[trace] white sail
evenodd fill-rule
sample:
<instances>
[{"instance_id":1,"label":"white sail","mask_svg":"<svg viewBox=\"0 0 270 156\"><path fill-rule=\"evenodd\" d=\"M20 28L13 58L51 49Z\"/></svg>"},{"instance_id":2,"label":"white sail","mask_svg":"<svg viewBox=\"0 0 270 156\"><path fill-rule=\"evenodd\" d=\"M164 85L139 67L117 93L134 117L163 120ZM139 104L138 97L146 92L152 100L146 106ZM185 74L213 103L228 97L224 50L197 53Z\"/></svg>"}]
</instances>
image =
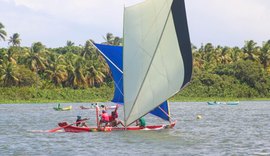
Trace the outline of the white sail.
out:
<instances>
[{"instance_id":1,"label":"white sail","mask_svg":"<svg viewBox=\"0 0 270 156\"><path fill-rule=\"evenodd\" d=\"M124 90L124 102L125 122L127 126L137 119L151 111L180 90L185 80L185 72L183 59L175 26L173 14L171 8L172 8L173 0L147 0L142 3L126 8L124 15L124 52L123 56Z\"/></svg>"}]
</instances>

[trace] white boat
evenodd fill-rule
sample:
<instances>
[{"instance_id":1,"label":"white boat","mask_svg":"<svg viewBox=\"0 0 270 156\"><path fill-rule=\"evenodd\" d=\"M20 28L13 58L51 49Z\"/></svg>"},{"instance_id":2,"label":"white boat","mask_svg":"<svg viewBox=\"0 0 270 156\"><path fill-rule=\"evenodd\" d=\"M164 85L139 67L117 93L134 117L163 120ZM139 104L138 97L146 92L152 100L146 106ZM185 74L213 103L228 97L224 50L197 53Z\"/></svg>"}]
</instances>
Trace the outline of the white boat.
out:
<instances>
[{"instance_id":1,"label":"white boat","mask_svg":"<svg viewBox=\"0 0 270 156\"><path fill-rule=\"evenodd\" d=\"M208 105L238 105L239 103L239 101L235 101L221 102L216 101L212 102L207 102Z\"/></svg>"}]
</instances>

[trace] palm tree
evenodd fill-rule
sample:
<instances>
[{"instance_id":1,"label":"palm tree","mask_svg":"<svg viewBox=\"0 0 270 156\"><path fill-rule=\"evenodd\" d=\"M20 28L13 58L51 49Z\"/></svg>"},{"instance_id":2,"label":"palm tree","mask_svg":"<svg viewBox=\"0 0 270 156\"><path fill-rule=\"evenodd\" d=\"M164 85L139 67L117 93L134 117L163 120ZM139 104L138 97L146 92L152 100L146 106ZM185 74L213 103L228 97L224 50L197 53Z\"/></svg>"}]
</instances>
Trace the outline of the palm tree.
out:
<instances>
[{"instance_id":1,"label":"palm tree","mask_svg":"<svg viewBox=\"0 0 270 156\"><path fill-rule=\"evenodd\" d=\"M44 55L45 51L42 51L46 48L41 44L43 43L38 42L33 44L30 50L26 56L26 63L29 69L33 71L45 70L44 58L43 54Z\"/></svg>"},{"instance_id":2,"label":"palm tree","mask_svg":"<svg viewBox=\"0 0 270 156\"><path fill-rule=\"evenodd\" d=\"M78 58L76 61L74 68L75 80L78 88L79 87L85 87L86 83L86 80L84 75L85 65L84 67L85 62L83 61L86 61L82 58Z\"/></svg>"},{"instance_id":3,"label":"palm tree","mask_svg":"<svg viewBox=\"0 0 270 156\"><path fill-rule=\"evenodd\" d=\"M75 69L72 64L70 64L66 66L67 76L67 78L65 84L64 82L65 86L69 86L73 88L76 88L77 87L77 83L75 77L76 77L75 70Z\"/></svg>"},{"instance_id":4,"label":"palm tree","mask_svg":"<svg viewBox=\"0 0 270 156\"><path fill-rule=\"evenodd\" d=\"M242 48L244 53L248 55L244 58L247 60L251 60L253 61L257 60L256 54L258 50L258 47L256 47L257 43L252 40L248 40L250 41L246 41L244 47Z\"/></svg>"},{"instance_id":5,"label":"palm tree","mask_svg":"<svg viewBox=\"0 0 270 156\"><path fill-rule=\"evenodd\" d=\"M67 86L71 86L73 88L84 88L86 85L87 84L86 81L84 74L85 66L84 67L85 61L83 58L79 57L77 57L75 63L74 61L74 65L72 61L68 61L67 60L68 64L66 67L67 74L67 78L65 84Z\"/></svg>"},{"instance_id":6,"label":"palm tree","mask_svg":"<svg viewBox=\"0 0 270 156\"><path fill-rule=\"evenodd\" d=\"M1 65L4 59L6 52L6 50L2 50L4 51L0 51L0 65Z\"/></svg>"},{"instance_id":7,"label":"palm tree","mask_svg":"<svg viewBox=\"0 0 270 156\"><path fill-rule=\"evenodd\" d=\"M231 58L233 62L236 62L242 58L244 54L243 53L240 48L236 47L232 48Z\"/></svg>"},{"instance_id":8,"label":"palm tree","mask_svg":"<svg viewBox=\"0 0 270 156\"><path fill-rule=\"evenodd\" d=\"M50 80L57 86L58 86L66 80L67 78L66 66L63 64L65 63L64 59L62 55L57 56L57 55L51 53L50 56L50 60L48 61L49 63L48 67L45 71L45 72Z\"/></svg>"},{"instance_id":9,"label":"palm tree","mask_svg":"<svg viewBox=\"0 0 270 156\"><path fill-rule=\"evenodd\" d=\"M7 55L6 55L9 62L10 62L14 64L18 63L17 62L15 57L14 59L14 56L16 52L16 48L12 47L10 47L7 52Z\"/></svg>"},{"instance_id":10,"label":"palm tree","mask_svg":"<svg viewBox=\"0 0 270 156\"><path fill-rule=\"evenodd\" d=\"M229 56L232 52L231 48L227 47L224 47L222 50L220 57L221 57L221 63L224 64L230 63L232 60L230 56Z\"/></svg>"},{"instance_id":11,"label":"palm tree","mask_svg":"<svg viewBox=\"0 0 270 156\"><path fill-rule=\"evenodd\" d=\"M79 56L73 53L69 52L64 55L64 59L66 63L67 79L65 83L63 83L67 86L70 86L74 88L75 85L72 84L75 84L74 79L74 74L75 76L74 72L75 68L74 70L74 65Z\"/></svg>"},{"instance_id":12,"label":"palm tree","mask_svg":"<svg viewBox=\"0 0 270 156\"><path fill-rule=\"evenodd\" d=\"M114 45L118 45L116 46L122 45L122 38L118 37L114 37L113 44Z\"/></svg>"},{"instance_id":13,"label":"palm tree","mask_svg":"<svg viewBox=\"0 0 270 156\"><path fill-rule=\"evenodd\" d=\"M0 59L1 59L0 63L3 61L8 61L14 64L17 64L16 58L14 57L16 52L16 48L14 47L9 47L8 49L3 51L0 55Z\"/></svg>"},{"instance_id":14,"label":"palm tree","mask_svg":"<svg viewBox=\"0 0 270 156\"><path fill-rule=\"evenodd\" d=\"M89 65L91 67L88 67L86 77L87 82L90 87L94 87L93 86L97 87L101 85L104 81L104 80L106 77L106 75L104 74L102 65L98 62L93 60Z\"/></svg>"},{"instance_id":15,"label":"palm tree","mask_svg":"<svg viewBox=\"0 0 270 156\"><path fill-rule=\"evenodd\" d=\"M11 46L20 46L21 40L19 37L20 35L18 33L14 33L10 38L8 43L11 44L13 45Z\"/></svg>"},{"instance_id":16,"label":"palm tree","mask_svg":"<svg viewBox=\"0 0 270 156\"><path fill-rule=\"evenodd\" d=\"M123 41L123 39L117 36L115 36L111 33L107 33L106 35L107 36L102 38L106 41L104 42L103 43L103 44L114 45L118 46L122 45Z\"/></svg>"},{"instance_id":17,"label":"palm tree","mask_svg":"<svg viewBox=\"0 0 270 156\"><path fill-rule=\"evenodd\" d=\"M268 42L264 43L262 49L261 47L261 52L259 58L260 58L260 62L263 64L264 68L264 69L268 69L267 68L270 62L270 39Z\"/></svg>"},{"instance_id":18,"label":"palm tree","mask_svg":"<svg viewBox=\"0 0 270 156\"><path fill-rule=\"evenodd\" d=\"M107 32L106 37L103 37L105 41L104 44L106 44L113 45L114 39L114 37L112 33L108 33Z\"/></svg>"},{"instance_id":19,"label":"palm tree","mask_svg":"<svg viewBox=\"0 0 270 156\"><path fill-rule=\"evenodd\" d=\"M85 44L84 48L81 54L82 57L84 58L88 58L93 59L94 56L95 58L95 51L94 47L93 47L91 42L93 42L91 40L87 40Z\"/></svg>"},{"instance_id":20,"label":"palm tree","mask_svg":"<svg viewBox=\"0 0 270 156\"><path fill-rule=\"evenodd\" d=\"M207 43L204 47L204 52L209 53L213 52L214 48L214 47L211 43Z\"/></svg>"},{"instance_id":21,"label":"palm tree","mask_svg":"<svg viewBox=\"0 0 270 156\"><path fill-rule=\"evenodd\" d=\"M212 58L213 56L213 60L216 65L217 65L221 63L222 63L222 58L220 56L222 55L223 47L218 45L214 50L213 53L214 51Z\"/></svg>"},{"instance_id":22,"label":"palm tree","mask_svg":"<svg viewBox=\"0 0 270 156\"><path fill-rule=\"evenodd\" d=\"M66 46L70 47L75 45L75 43L69 40L68 40L66 44Z\"/></svg>"},{"instance_id":23,"label":"palm tree","mask_svg":"<svg viewBox=\"0 0 270 156\"><path fill-rule=\"evenodd\" d=\"M94 48L91 43L94 41L88 40L85 44L84 49L81 55L83 58L87 60L86 69L86 78L85 76L88 85L91 87L93 86L97 86L104 82L105 77L108 75L111 77L109 68L106 62L101 54L95 49ZM108 32L107 36L113 35L109 33Z\"/></svg>"},{"instance_id":24,"label":"palm tree","mask_svg":"<svg viewBox=\"0 0 270 156\"><path fill-rule=\"evenodd\" d=\"M5 40L6 35L7 37L7 32L6 34L5 30L2 30L5 28L3 24L0 22L0 40L1 38L4 42Z\"/></svg>"},{"instance_id":25,"label":"palm tree","mask_svg":"<svg viewBox=\"0 0 270 156\"><path fill-rule=\"evenodd\" d=\"M15 73L16 67L17 66L12 63L7 61L4 61L0 67L0 73L1 75L0 80L4 81L3 82L3 85L7 87L10 86L17 85L19 81L20 80L16 77Z\"/></svg>"},{"instance_id":26,"label":"palm tree","mask_svg":"<svg viewBox=\"0 0 270 156\"><path fill-rule=\"evenodd\" d=\"M39 53L45 50L45 46L40 42L35 42L37 43L33 43L31 49L34 53Z\"/></svg>"},{"instance_id":27,"label":"palm tree","mask_svg":"<svg viewBox=\"0 0 270 156\"><path fill-rule=\"evenodd\" d=\"M202 44L202 46L199 50L200 53L202 53L201 56L204 61L209 62L211 61L214 53L214 47L211 43L207 43L204 47Z\"/></svg>"}]
</instances>

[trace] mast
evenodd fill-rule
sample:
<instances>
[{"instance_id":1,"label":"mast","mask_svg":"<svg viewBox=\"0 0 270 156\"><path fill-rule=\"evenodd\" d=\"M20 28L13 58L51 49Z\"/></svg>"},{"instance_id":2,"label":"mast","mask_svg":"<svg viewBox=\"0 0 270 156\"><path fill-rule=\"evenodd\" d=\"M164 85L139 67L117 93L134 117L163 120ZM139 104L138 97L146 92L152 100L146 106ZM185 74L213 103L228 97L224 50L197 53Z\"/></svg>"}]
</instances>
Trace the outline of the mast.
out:
<instances>
[{"instance_id":1,"label":"mast","mask_svg":"<svg viewBox=\"0 0 270 156\"><path fill-rule=\"evenodd\" d=\"M100 127L99 116L99 108L97 104L96 106L96 119L97 127L99 128Z\"/></svg>"},{"instance_id":2,"label":"mast","mask_svg":"<svg viewBox=\"0 0 270 156\"><path fill-rule=\"evenodd\" d=\"M123 13L124 11L123 16L123 47L125 44L124 40L125 36L124 31L125 27L125 23L124 25L125 21L125 10L126 12L125 3L124 5L124 9ZM123 110L124 114L124 122L125 130L127 130L126 118L125 103L125 98L123 98L124 108ZM125 71L124 62L124 58L123 60L124 56L124 54L125 52L123 48L123 54L122 52L123 57L122 55L123 65L123 86L124 84L124 69ZM124 86L123 88L123 94L124 92Z\"/></svg>"}]
</instances>

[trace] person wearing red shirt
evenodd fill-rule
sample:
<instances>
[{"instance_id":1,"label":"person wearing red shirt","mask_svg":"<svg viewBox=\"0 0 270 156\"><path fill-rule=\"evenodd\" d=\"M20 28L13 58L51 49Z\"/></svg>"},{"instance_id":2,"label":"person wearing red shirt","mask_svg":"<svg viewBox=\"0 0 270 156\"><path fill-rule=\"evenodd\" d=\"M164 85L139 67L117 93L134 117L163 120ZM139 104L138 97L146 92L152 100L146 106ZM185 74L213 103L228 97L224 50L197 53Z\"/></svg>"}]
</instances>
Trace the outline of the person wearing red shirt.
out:
<instances>
[{"instance_id":1,"label":"person wearing red shirt","mask_svg":"<svg viewBox=\"0 0 270 156\"><path fill-rule=\"evenodd\" d=\"M110 119L109 121L109 116L107 112L104 110L102 112L100 123L101 126L104 122L105 124L104 128L105 127L109 124Z\"/></svg>"},{"instance_id":2,"label":"person wearing red shirt","mask_svg":"<svg viewBox=\"0 0 270 156\"><path fill-rule=\"evenodd\" d=\"M124 128L124 125L122 121L117 119L118 117L118 113L117 112L118 108L118 104L113 112L112 110L110 117L109 115L109 117L110 125L113 127L117 127L120 123Z\"/></svg>"}]
</instances>

